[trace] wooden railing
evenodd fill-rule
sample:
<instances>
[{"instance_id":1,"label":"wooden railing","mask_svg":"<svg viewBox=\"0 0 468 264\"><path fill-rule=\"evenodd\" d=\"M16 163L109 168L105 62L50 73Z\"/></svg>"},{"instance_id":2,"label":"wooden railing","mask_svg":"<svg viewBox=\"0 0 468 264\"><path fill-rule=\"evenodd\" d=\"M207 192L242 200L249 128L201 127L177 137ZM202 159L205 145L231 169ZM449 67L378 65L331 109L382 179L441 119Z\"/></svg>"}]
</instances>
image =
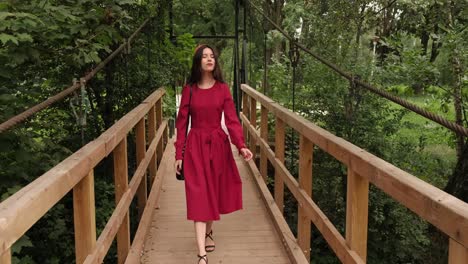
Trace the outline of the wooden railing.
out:
<instances>
[{"instance_id":1,"label":"wooden railing","mask_svg":"<svg viewBox=\"0 0 468 264\"><path fill-rule=\"evenodd\" d=\"M468 204L452 196L350 143L313 124L313 123L283 107L277 103L246 85L242 85L243 104L241 116L245 134L249 139L250 150L255 151L258 142L260 149L260 169L258 170L253 160L249 162L249 166L255 177L279 233L281 235L293 263L309 263L310 256L311 222L321 233L342 263L365 263L367 252L368 210L369 182L378 188L449 236L449 264L468 264ZM344 238L312 199L312 170L314 145L318 147L334 157L348 168L347 178L346 233ZM299 158L299 181L298 183L284 165L285 125L292 128L300 135ZM298 232L296 240L284 219L282 210L283 206L284 183L298 202ZM275 116L275 152L268 146L268 112ZM267 176L267 159L275 169L274 182L274 199L270 194L265 183ZM261 105L260 131L257 130L257 102Z\"/></svg>"},{"instance_id":2,"label":"wooden railing","mask_svg":"<svg viewBox=\"0 0 468 264\"><path fill-rule=\"evenodd\" d=\"M118 263L124 263L130 251L137 252L141 251L142 243L130 246L130 230L129 207L136 193L137 199L138 214L141 218L150 206L147 203L147 170L152 184L150 198L159 192L161 181L157 176L158 163L161 159L164 146L168 140L167 121L162 119L162 100L165 90L161 88L157 90L105 132L99 137L82 148L0 204L0 263L5 264L11 263L11 248L14 243L69 192L73 189L73 195L76 263L101 263L110 247L113 240L117 236ZM96 165L111 153L113 154L116 208L96 242L94 179L93 171ZM136 158L138 166L130 182L128 181L127 136L134 127L136 136ZM145 120L147 118L148 148L146 139ZM141 224L135 236L139 236ZM148 226L150 221L144 221Z\"/></svg>"}]
</instances>

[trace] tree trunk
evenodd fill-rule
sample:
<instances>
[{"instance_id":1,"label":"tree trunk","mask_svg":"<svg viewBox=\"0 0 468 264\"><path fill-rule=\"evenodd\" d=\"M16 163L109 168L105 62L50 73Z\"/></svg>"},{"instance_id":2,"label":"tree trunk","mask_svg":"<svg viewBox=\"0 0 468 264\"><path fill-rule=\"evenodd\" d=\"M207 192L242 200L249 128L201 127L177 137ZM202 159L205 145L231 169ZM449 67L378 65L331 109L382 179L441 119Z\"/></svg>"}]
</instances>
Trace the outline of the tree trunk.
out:
<instances>
[{"instance_id":1,"label":"tree trunk","mask_svg":"<svg viewBox=\"0 0 468 264\"><path fill-rule=\"evenodd\" d=\"M427 51L429 39L429 33L425 30L423 30L421 34L421 39L422 51L421 53L424 57L427 53Z\"/></svg>"},{"instance_id":2,"label":"tree trunk","mask_svg":"<svg viewBox=\"0 0 468 264\"><path fill-rule=\"evenodd\" d=\"M283 11L282 11L284 3L285 0L274 0L276 1L265 0L264 3L264 8L266 15L268 15L274 23L280 27L282 26L283 16ZM269 55L268 60L270 62L272 56L276 56L278 58L281 52L284 50L282 41L279 43L274 43L273 47L271 47L267 53ZM266 23L265 28L268 32L272 30L275 30L275 27L268 22L268 21L264 22Z\"/></svg>"},{"instance_id":3,"label":"tree trunk","mask_svg":"<svg viewBox=\"0 0 468 264\"><path fill-rule=\"evenodd\" d=\"M283 19L283 11L282 11L285 0L274 0L276 1L265 0L263 3L263 9L266 15L272 19L274 23L281 27ZM284 49L284 43L276 43L271 47L267 47L264 53L267 62L267 66L272 63L272 57L275 56L279 59L280 54ZM263 24L265 34L276 28L268 22L265 18ZM270 89L268 82L268 76L264 82L264 87L266 94Z\"/></svg>"},{"instance_id":4,"label":"tree trunk","mask_svg":"<svg viewBox=\"0 0 468 264\"><path fill-rule=\"evenodd\" d=\"M453 173L444 190L449 193L466 202L468 202L468 143L466 138L457 135L457 163ZM460 99L461 99L461 80L462 68L456 48L453 52L452 62L453 72L455 77L454 88L454 101L456 124L463 125L462 111L463 111ZM449 15L449 25L452 25L451 17Z\"/></svg>"},{"instance_id":5,"label":"tree trunk","mask_svg":"<svg viewBox=\"0 0 468 264\"><path fill-rule=\"evenodd\" d=\"M390 6L391 2L385 2L385 6L387 6L382 12L383 16L381 25L380 36L385 39L385 38L389 37L392 33L394 19L397 10L393 7ZM381 64L385 60L386 56L391 50L389 47L381 45L378 49Z\"/></svg>"},{"instance_id":6,"label":"tree trunk","mask_svg":"<svg viewBox=\"0 0 468 264\"><path fill-rule=\"evenodd\" d=\"M431 52L430 62L434 62L437 57L439 53L439 49L442 45L442 44L438 39L433 37L432 40L433 40ZM438 24L435 24L434 27L434 32L436 35L439 31L439 29Z\"/></svg>"},{"instance_id":7,"label":"tree trunk","mask_svg":"<svg viewBox=\"0 0 468 264\"><path fill-rule=\"evenodd\" d=\"M283 17L283 13L282 11L284 3L284 0L275 0L274 3L273 17L273 21L280 27L282 26ZM279 58L282 51L284 51L284 43L282 42L278 43L275 43L274 48L274 53L277 59L278 58Z\"/></svg>"},{"instance_id":8,"label":"tree trunk","mask_svg":"<svg viewBox=\"0 0 468 264\"><path fill-rule=\"evenodd\" d=\"M443 190L468 203L468 142L465 142L461 154L458 158L456 166L453 173L446 186Z\"/></svg>"},{"instance_id":9,"label":"tree trunk","mask_svg":"<svg viewBox=\"0 0 468 264\"><path fill-rule=\"evenodd\" d=\"M460 61L457 54L455 54L453 58L453 68L455 76L454 94L454 98L455 120L457 124L463 126L463 119L462 110L463 112L461 101L462 94L461 89L461 81L462 77L461 75L462 71L461 68ZM462 156L462 152L464 145L464 137L461 135L457 135L457 149L456 147L458 159Z\"/></svg>"},{"instance_id":10,"label":"tree trunk","mask_svg":"<svg viewBox=\"0 0 468 264\"><path fill-rule=\"evenodd\" d=\"M354 113L357 109L358 104L356 104L357 100L357 93L355 85L351 82L348 89L348 96L344 97L344 105L345 115L349 123L352 124L354 119ZM355 38L356 44L354 48L354 56L353 60L355 65L357 66L360 53L359 54L360 48L360 41L362 34L362 30L364 19L364 14L366 5L365 3L356 8L359 10L358 15L356 19L356 23L357 29ZM352 125L349 125L347 133L348 138L352 138Z\"/></svg>"},{"instance_id":11,"label":"tree trunk","mask_svg":"<svg viewBox=\"0 0 468 264\"><path fill-rule=\"evenodd\" d=\"M356 65L359 57L360 43L360 39L362 35L362 30L364 19L364 14L366 6L365 2L360 8L357 19L356 23L357 25L356 40L355 38L356 43L355 52L354 62Z\"/></svg>"},{"instance_id":12,"label":"tree trunk","mask_svg":"<svg viewBox=\"0 0 468 264\"><path fill-rule=\"evenodd\" d=\"M454 90L453 94L455 115L455 121L458 125L463 126L463 109L461 99L462 101L462 83L463 73L462 66L460 60L458 48L454 48L452 55L452 66L454 78ZM461 135L456 135L456 145L457 157L459 158L461 157L464 145L464 137ZM448 24L450 28L453 28L452 8L454 8L454 4L452 0L451 3L447 6L448 10L447 15L448 13Z\"/></svg>"}]
</instances>

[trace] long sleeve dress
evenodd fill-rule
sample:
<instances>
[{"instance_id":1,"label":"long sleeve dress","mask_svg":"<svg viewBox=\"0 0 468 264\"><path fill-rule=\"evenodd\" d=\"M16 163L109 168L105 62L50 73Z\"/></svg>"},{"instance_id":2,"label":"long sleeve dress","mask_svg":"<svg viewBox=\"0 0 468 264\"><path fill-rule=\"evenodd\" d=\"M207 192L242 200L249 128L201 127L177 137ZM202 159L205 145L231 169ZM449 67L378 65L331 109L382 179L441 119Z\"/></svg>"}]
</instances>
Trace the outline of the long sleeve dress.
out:
<instances>
[{"instance_id":1,"label":"long sleeve dress","mask_svg":"<svg viewBox=\"0 0 468 264\"><path fill-rule=\"evenodd\" d=\"M183 89L179 111L176 121L177 135L175 144L176 152L176 160L184 159L185 190L186 194L187 220L202 221L220 220L220 214L225 214L242 209L242 183L230 146L229 137L234 145L239 150L245 146L242 127L236 114L234 103L229 88L227 84L216 81L212 87L207 89L201 89L195 83L192 87L192 95L190 106L191 127L188 134L184 154L182 150L186 135L186 127L188 123L190 88L187 84ZM228 136L221 127L221 120L223 111L226 126L229 132Z\"/></svg>"}]
</instances>

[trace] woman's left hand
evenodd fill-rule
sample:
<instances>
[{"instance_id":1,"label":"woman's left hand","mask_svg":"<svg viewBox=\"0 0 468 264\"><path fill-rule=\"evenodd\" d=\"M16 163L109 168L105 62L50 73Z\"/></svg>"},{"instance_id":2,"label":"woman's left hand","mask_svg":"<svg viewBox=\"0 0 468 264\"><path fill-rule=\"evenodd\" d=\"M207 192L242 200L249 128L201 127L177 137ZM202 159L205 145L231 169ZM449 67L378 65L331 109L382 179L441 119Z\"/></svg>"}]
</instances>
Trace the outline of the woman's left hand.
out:
<instances>
[{"instance_id":1,"label":"woman's left hand","mask_svg":"<svg viewBox=\"0 0 468 264\"><path fill-rule=\"evenodd\" d=\"M240 153L246 162L247 161L248 161L252 159L253 155L251 151L247 148L242 148L241 150L240 148Z\"/></svg>"}]
</instances>

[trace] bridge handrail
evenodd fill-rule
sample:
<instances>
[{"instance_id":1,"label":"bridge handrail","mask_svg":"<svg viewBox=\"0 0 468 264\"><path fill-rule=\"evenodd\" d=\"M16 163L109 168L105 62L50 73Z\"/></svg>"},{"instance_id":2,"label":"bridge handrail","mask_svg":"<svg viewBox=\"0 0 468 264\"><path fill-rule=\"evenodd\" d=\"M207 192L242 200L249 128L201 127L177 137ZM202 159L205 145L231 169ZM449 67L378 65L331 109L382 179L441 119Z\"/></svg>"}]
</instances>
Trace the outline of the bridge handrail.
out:
<instances>
[{"instance_id":1,"label":"bridge handrail","mask_svg":"<svg viewBox=\"0 0 468 264\"><path fill-rule=\"evenodd\" d=\"M255 150L255 141L259 143L261 152L260 173L262 177L266 178L267 158L275 169L275 201L282 212L283 205L282 182L284 182L299 203L299 214L305 221L299 217L298 232L298 243L309 258L310 244L310 220L314 223L342 262L348 263L361 263L366 261L367 243L367 228L369 182L424 219L438 228L450 237L449 263L464 263L468 258L468 204L385 161L315 125L311 122L285 108L259 92L244 84L240 87L243 92L243 110L241 117L244 127L249 133L251 150ZM348 167L348 182L346 218L346 239L342 236L316 204L311 197L313 152L314 145L331 155ZM294 178L284 165L284 125L289 126L300 134L299 182ZM275 153L269 146L267 140L267 133L268 112L272 113L276 118L277 129L275 143ZM256 130L257 120L257 101L261 104L261 117L260 132Z\"/></svg>"},{"instance_id":2,"label":"bridge handrail","mask_svg":"<svg viewBox=\"0 0 468 264\"><path fill-rule=\"evenodd\" d=\"M94 250L103 250L95 247L96 241L94 202L94 181L93 170L95 166L112 152L114 159L114 175L116 186L116 210L109 221L119 226L106 226L102 234L108 234L109 229L119 229L118 239L118 250L119 258L125 260L129 250L129 227L118 228L124 221L128 221L128 215L129 205L138 188L138 209L144 208L147 199L146 188L146 172L148 168L153 181L156 174L156 158L161 159L164 140L167 143L167 122L162 120L162 99L166 89L160 88L147 97L143 102L127 114L95 140L89 143L10 197L0 204L0 263L11 263L11 246L42 217L69 192L73 189L74 201L75 229L75 243L77 263L83 263L84 259ZM126 142L128 133L136 127L137 161L139 166L128 187L127 153ZM146 152L145 125L145 118L148 114L148 127L149 147ZM119 216L114 216L116 211ZM139 211L140 217L143 212Z\"/></svg>"}]
</instances>

